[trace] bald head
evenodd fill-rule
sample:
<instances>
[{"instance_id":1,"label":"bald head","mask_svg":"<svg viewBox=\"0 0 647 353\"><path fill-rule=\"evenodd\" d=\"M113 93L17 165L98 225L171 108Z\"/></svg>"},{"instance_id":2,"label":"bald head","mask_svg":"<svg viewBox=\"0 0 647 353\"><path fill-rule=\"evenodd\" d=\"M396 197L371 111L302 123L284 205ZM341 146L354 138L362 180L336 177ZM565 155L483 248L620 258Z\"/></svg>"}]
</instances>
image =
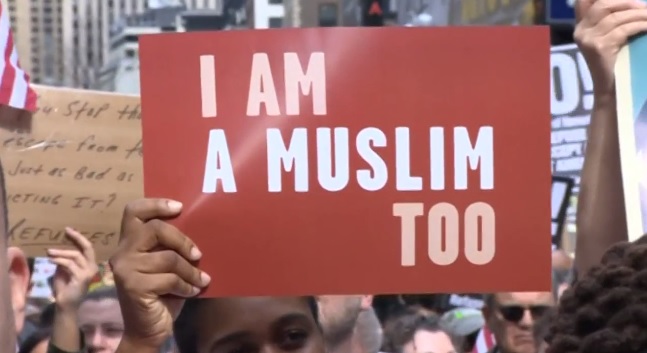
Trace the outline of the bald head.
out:
<instances>
[{"instance_id":1,"label":"bald head","mask_svg":"<svg viewBox=\"0 0 647 353\"><path fill-rule=\"evenodd\" d=\"M568 271L572 268L573 264L573 260L563 249L559 249L552 252L552 268L555 270L559 270Z\"/></svg>"}]
</instances>

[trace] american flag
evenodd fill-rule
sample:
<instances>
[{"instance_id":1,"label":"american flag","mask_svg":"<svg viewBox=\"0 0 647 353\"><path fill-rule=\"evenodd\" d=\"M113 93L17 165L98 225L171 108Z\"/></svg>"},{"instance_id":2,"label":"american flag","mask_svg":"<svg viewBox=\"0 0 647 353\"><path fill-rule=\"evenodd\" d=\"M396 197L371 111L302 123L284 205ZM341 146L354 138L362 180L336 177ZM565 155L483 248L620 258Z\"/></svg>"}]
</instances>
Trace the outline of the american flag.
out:
<instances>
[{"instance_id":1,"label":"american flag","mask_svg":"<svg viewBox=\"0 0 647 353\"><path fill-rule=\"evenodd\" d=\"M0 57L0 105L8 106L13 108L26 110L32 112L36 110L37 93L29 86L29 76L20 66L18 60L18 55L11 30L8 11L3 8L2 3L0 3L0 50L4 53Z\"/></svg>"},{"instance_id":2,"label":"american flag","mask_svg":"<svg viewBox=\"0 0 647 353\"><path fill-rule=\"evenodd\" d=\"M486 325L479 333L472 353L487 353L495 346L495 342L494 337Z\"/></svg>"}]
</instances>

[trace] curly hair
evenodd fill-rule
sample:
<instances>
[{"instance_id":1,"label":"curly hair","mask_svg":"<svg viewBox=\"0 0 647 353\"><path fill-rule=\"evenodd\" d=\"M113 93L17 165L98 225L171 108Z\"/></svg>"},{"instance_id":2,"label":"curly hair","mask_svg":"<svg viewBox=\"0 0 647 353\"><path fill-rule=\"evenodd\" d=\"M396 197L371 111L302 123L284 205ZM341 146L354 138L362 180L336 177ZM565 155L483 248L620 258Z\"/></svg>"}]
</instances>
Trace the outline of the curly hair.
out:
<instances>
[{"instance_id":1,"label":"curly hair","mask_svg":"<svg viewBox=\"0 0 647 353\"><path fill-rule=\"evenodd\" d=\"M563 294L557 314L547 338L550 353L635 353L644 352L647 347L647 235L632 243L625 242L614 245L604 255L600 264L592 269Z\"/></svg>"}]
</instances>

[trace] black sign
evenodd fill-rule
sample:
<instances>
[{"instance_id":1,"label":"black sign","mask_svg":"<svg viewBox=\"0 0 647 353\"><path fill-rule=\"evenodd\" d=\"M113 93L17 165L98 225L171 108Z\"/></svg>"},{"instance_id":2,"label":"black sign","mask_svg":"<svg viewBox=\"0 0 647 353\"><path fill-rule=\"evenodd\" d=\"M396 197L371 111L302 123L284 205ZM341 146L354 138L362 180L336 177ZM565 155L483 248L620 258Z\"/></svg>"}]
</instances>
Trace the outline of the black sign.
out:
<instances>
[{"instance_id":1,"label":"black sign","mask_svg":"<svg viewBox=\"0 0 647 353\"><path fill-rule=\"evenodd\" d=\"M575 180L573 178L558 176L553 176L552 181L551 204L552 224L551 228L552 232L552 239L553 249L559 248L561 244L561 236L566 218L566 214L573 188L575 184Z\"/></svg>"}]
</instances>

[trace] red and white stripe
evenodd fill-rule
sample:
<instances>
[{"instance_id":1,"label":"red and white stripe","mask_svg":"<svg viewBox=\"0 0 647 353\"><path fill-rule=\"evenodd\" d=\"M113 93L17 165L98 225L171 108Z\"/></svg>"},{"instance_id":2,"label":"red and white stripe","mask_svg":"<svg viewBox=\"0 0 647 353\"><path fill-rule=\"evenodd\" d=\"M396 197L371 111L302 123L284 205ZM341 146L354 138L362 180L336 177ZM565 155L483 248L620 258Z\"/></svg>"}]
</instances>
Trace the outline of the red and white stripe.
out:
<instances>
[{"instance_id":1,"label":"red and white stripe","mask_svg":"<svg viewBox=\"0 0 647 353\"><path fill-rule=\"evenodd\" d=\"M486 353L490 351L495 345L495 340L493 335L490 331L487 326L481 329L477 337L476 343L472 353Z\"/></svg>"},{"instance_id":2,"label":"red and white stripe","mask_svg":"<svg viewBox=\"0 0 647 353\"><path fill-rule=\"evenodd\" d=\"M19 109L27 110L32 112L36 110L37 93L29 86L29 76L20 66L18 60L18 55L13 38L9 18L9 13L4 9L0 2L0 51L4 54L0 56L0 105L4 105Z\"/></svg>"}]
</instances>

